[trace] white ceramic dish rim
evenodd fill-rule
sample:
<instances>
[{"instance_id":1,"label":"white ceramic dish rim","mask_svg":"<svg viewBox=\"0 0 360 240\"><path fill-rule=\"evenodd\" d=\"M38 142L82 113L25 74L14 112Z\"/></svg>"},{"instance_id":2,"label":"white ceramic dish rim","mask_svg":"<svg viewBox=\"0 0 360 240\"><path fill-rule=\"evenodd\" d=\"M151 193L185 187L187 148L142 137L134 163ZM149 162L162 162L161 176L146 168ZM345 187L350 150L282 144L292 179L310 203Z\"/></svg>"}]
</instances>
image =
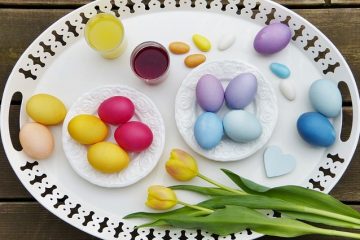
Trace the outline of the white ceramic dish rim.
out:
<instances>
[{"instance_id":1,"label":"white ceramic dish rim","mask_svg":"<svg viewBox=\"0 0 360 240\"><path fill-rule=\"evenodd\" d=\"M335 79L337 75L345 74L347 77L344 81L348 84L353 106L353 121L350 138L339 147L329 149L328 153L334 156L340 156L342 160L340 167L331 170L336 172L335 177L326 183L323 178L319 179L315 177L319 172L318 168L314 170L310 178L320 184L322 191L327 193L333 188L347 168L354 153L359 136L359 127L360 123L359 114L359 97L355 81L350 69L341 54L331 42L322 33L306 20L276 3L266 0L244 0L244 7L241 11L242 15L250 19L253 8L259 5L259 13L254 20L263 24L266 19L264 16L274 10L273 19L281 21L287 21L294 24L300 34L293 42L301 47L306 47L308 39L310 42L316 36L321 44L326 46L330 51L325 58L327 64L321 67L322 59L317 63L320 69L325 69L326 67L339 68L334 72L326 72ZM95 6L100 6L101 11L108 11L111 6L110 1L103 0L91 3L74 11L68 15L62 18L51 26L34 41L24 53L15 66L6 85L2 101L1 116L1 131L2 139L5 151L15 172L23 184L32 195L44 206L50 211L60 218L78 228L90 234L103 238L107 236L102 231L102 227L98 228L89 226L84 226L79 222L67 215L70 208L80 210L77 206L68 203L65 198L67 195L62 194L64 201L67 206L67 211L65 212L53 207L54 202L40 195L47 186L45 186L40 190L37 189L38 184L33 185L29 183L30 178L26 174L38 168L36 162L27 162L25 166L20 166L18 162L11 160L19 158L18 152L12 147L9 131L9 111L13 94L26 88L26 84L19 86L15 84L10 80L20 76L18 71L24 64L31 53L38 48L40 42L53 30L68 26L65 23L68 18L72 20L82 12L96 12ZM172 11L179 9L189 11L206 11L237 16L236 1L230 1L223 12L221 1L217 0L212 2L210 8L206 8L206 2L201 0L197 1L195 7L192 7L190 1L180 0L179 7L175 6L175 2L171 2L165 1L163 8L158 1L150 1L149 6L149 10L145 10L145 5L139 0L134 0L134 6L135 12L131 14L129 9L120 1L114 1L115 5L119 8L119 11L124 9L123 18L128 17L147 12L152 12L168 10ZM101 217L99 221L93 220L97 226L110 222L109 218L98 212L94 215ZM310 57L315 57L321 51L315 46L316 53L311 54L309 51L303 52ZM305 186L319 190L318 185L311 184L306 180L303 185ZM84 205L79 207L85 209L88 214L91 210ZM259 236L260 235L252 235L251 238ZM118 228L121 229L122 225L119 224ZM279 16L274 13L280 13Z\"/></svg>"}]
</instances>

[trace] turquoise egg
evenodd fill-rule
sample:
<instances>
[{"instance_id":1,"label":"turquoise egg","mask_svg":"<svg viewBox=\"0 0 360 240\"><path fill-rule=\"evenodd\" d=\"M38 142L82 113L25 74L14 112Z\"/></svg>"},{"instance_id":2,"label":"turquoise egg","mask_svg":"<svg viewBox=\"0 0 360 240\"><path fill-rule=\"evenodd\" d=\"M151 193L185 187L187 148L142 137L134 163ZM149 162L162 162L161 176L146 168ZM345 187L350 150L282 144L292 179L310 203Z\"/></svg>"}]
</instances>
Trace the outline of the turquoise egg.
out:
<instances>
[{"instance_id":1,"label":"turquoise egg","mask_svg":"<svg viewBox=\"0 0 360 240\"><path fill-rule=\"evenodd\" d=\"M199 116L195 122L194 131L195 138L197 142L202 148L207 150L211 149L215 147L219 144L222 139L224 133L221 119L214 113L210 112L205 112Z\"/></svg>"},{"instance_id":2,"label":"turquoise egg","mask_svg":"<svg viewBox=\"0 0 360 240\"><path fill-rule=\"evenodd\" d=\"M327 147L331 146L335 141L336 134L334 129L332 125L328 119L321 114L317 112L309 112L302 114L299 118L297 122L297 129L300 135L305 141L314 146Z\"/></svg>"},{"instance_id":3,"label":"turquoise egg","mask_svg":"<svg viewBox=\"0 0 360 240\"><path fill-rule=\"evenodd\" d=\"M262 133L262 127L260 123L254 114L247 112L243 110L235 110L228 112L225 116L223 120L224 129L227 136L235 142L244 143L252 141L258 138Z\"/></svg>"},{"instance_id":4,"label":"turquoise egg","mask_svg":"<svg viewBox=\"0 0 360 240\"><path fill-rule=\"evenodd\" d=\"M270 70L278 77L284 79L288 78L289 77L291 73L289 68L285 65L278 63L272 63L270 66Z\"/></svg>"},{"instance_id":5,"label":"turquoise egg","mask_svg":"<svg viewBox=\"0 0 360 240\"><path fill-rule=\"evenodd\" d=\"M337 86L334 82L325 79L321 79L314 82L311 86L309 92L309 97L312 105L315 110L327 117L331 118L336 117L340 114L342 107L342 97L340 92Z\"/></svg>"}]
</instances>

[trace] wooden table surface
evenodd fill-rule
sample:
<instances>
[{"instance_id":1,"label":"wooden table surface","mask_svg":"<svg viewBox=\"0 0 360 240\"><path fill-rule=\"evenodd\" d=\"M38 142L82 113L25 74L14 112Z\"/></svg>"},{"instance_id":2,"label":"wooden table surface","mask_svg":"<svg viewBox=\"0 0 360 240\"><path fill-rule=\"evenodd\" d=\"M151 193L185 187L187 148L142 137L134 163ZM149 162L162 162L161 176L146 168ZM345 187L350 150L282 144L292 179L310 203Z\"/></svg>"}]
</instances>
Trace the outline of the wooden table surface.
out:
<instances>
[{"instance_id":1,"label":"wooden table surface","mask_svg":"<svg viewBox=\"0 0 360 240\"><path fill-rule=\"evenodd\" d=\"M0 239L34 239L38 240L45 239L95 239L54 216L32 198L18 180L10 166L1 143L0 153ZM14 65L22 53L32 41L52 23L66 14L88 2L88 0L0 0L0 62L1 96L8 77ZM357 81L360 77L360 0L277 0L282 4L293 10L311 22L317 27L336 45L348 62ZM349 167L340 181L332 191L331 195L360 210L360 156L358 147ZM346 119L351 119L351 103L348 96L344 96L344 111ZM296 239L340 239L329 237L307 236ZM346 120L344 124L344 135L349 133L351 121ZM18 108L18 103L14 102L14 108ZM261 239L275 239L271 237L264 237Z\"/></svg>"}]
</instances>

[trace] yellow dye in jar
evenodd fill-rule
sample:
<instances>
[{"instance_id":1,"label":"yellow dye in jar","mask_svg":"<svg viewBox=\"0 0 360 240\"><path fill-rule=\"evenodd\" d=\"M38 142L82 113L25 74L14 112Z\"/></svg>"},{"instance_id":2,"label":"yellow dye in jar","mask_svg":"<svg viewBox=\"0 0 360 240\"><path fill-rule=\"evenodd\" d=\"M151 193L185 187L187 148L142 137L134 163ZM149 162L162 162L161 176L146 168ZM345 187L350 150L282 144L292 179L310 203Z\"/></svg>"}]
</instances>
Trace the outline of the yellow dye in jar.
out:
<instances>
[{"instance_id":1,"label":"yellow dye in jar","mask_svg":"<svg viewBox=\"0 0 360 240\"><path fill-rule=\"evenodd\" d=\"M88 43L92 48L101 53L103 57L111 59L115 58L121 55L125 47L124 40L124 29L123 25L119 19L114 16L110 14L104 13L100 13L90 19L86 25L85 30L85 37Z\"/></svg>"}]
</instances>

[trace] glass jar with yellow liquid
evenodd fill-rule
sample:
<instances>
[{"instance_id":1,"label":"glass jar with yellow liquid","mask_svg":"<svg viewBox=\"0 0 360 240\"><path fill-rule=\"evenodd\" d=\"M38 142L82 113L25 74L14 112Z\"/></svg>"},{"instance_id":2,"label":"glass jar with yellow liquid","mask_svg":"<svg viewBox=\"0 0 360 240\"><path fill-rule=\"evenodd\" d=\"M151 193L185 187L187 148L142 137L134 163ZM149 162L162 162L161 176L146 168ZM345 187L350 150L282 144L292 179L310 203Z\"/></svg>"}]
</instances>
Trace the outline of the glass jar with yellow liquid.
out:
<instances>
[{"instance_id":1,"label":"glass jar with yellow liquid","mask_svg":"<svg viewBox=\"0 0 360 240\"><path fill-rule=\"evenodd\" d=\"M113 59L119 57L123 52L126 46L126 41L124 35L124 28L122 22L117 18L111 14L107 13L99 13L88 21L85 27L85 38L90 47L97 51L105 58L109 59Z\"/></svg>"}]
</instances>

